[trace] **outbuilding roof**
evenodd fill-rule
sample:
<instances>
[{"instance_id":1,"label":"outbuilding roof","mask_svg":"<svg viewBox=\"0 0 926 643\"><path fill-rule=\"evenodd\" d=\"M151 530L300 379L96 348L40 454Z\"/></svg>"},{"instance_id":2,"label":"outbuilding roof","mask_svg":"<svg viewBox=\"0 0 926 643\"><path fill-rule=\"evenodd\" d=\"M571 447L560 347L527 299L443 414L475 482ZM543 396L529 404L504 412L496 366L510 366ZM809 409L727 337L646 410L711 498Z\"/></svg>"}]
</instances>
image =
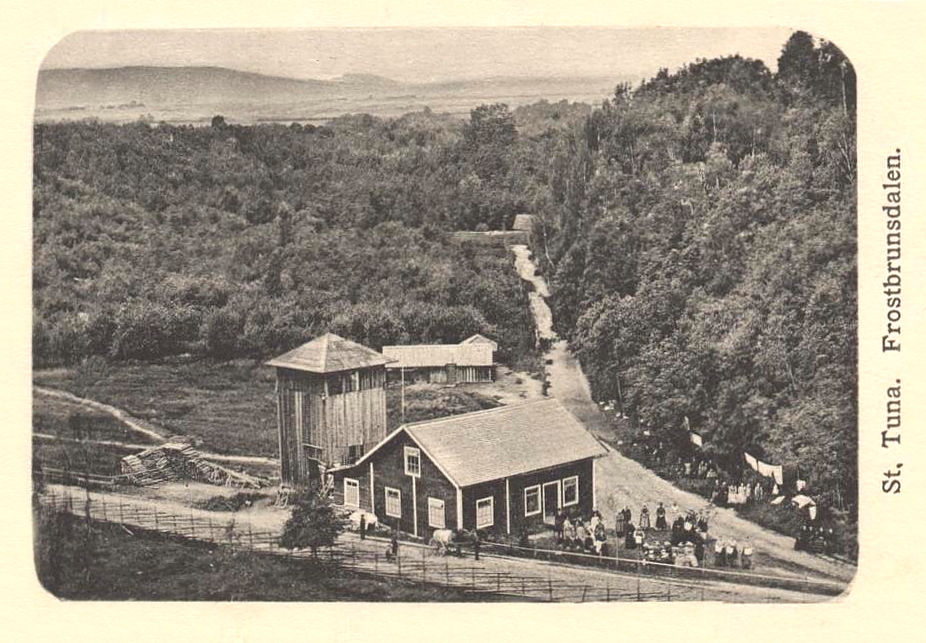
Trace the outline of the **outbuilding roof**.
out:
<instances>
[{"instance_id":1,"label":"outbuilding roof","mask_svg":"<svg viewBox=\"0 0 926 643\"><path fill-rule=\"evenodd\" d=\"M460 345L484 344L492 347L493 351L498 349L498 344L493 340L481 334L476 334L460 342Z\"/></svg>"},{"instance_id":2,"label":"outbuilding roof","mask_svg":"<svg viewBox=\"0 0 926 643\"><path fill-rule=\"evenodd\" d=\"M518 231L525 231L529 232L532 231L534 224L534 216L529 214L517 214L514 219L513 225L512 229Z\"/></svg>"},{"instance_id":3,"label":"outbuilding roof","mask_svg":"<svg viewBox=\"0 0 926 643\"><path fill-rule=\"evenodd\" d=\"M371 349L332 333L326 333L302 345L267 362L267 365L321 374L385 365L390 362L389 358Z\"/></svg>"},{"instance_id":4,"label":"outbuilding roof","mask_svg":"<svg viewBox=\"0 0 926 643\"><path fill-rule=\"evenodd\" d=\"M449 364L454 364L458 366L491 366L493 362L493 349L490 344L482 343L471 343L469 344L444 344L383 346L383 354L387 357L393 359L388 368L406 368L443 367Z\"/></svg>"}]
</instances>

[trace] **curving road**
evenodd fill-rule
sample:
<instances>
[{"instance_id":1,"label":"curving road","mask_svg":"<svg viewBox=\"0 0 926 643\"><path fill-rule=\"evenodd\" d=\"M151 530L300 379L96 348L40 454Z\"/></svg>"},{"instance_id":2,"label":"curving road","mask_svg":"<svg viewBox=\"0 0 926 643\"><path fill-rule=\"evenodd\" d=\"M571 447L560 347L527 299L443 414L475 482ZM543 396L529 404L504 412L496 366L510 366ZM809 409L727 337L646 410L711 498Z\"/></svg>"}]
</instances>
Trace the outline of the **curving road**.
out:
<instances>
[{"instance_id":1,"label":"curving road","mask_svg":"<svg viewBox=\"0 0 926 643\"><path fill-rule=\"evenodd\" d=\"M681 510L705 508L708 503L703 497L681 490L633 460L611 450L609 454L596 462L596 494L607 523L611 524L615 511L627 504L636 515L644 502L652 509L660 500L668 508L675 502ZM793 539L771 531L737 516L732 509L712 508L711 532L751 543L756 550L755 561L757 567L775 567L777 572L801 575L819 575L848 582L854 577L856 569L854 565L793 550ZM576 358L570 353L565 339L554 342L547 356L548 363L549 393L558 399L597 437L605 439L614 438L607 419L592 399L588 382ZM511 249L515 256L515 266L521 278L533 284L531 304L540 336L556 340L552 327L552 313L542 296L549 296L549 289L543 277L537 275L527 247L515 244Z\"/></svg>"}]
</instances>

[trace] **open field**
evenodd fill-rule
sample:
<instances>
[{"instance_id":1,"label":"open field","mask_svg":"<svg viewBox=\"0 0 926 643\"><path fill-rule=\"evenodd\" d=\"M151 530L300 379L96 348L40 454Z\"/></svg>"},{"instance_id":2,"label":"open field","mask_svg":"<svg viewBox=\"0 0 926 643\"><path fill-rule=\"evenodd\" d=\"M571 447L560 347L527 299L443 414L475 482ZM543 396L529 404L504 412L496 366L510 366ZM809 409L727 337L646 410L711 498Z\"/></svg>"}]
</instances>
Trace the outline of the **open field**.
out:
<instances>
[{"instance_id":1,"label":"open field","mask_svg":"<svg viewBox=\"0 0 926 643\"><path fill-rule=\"evenodd\" d=\"M92 368L54 369L34 371L34 382L40 386L62 390L114 406L159 428L165 437L177 434L191 436L198 448L221 454L275 457L277 453L276 402L273 371L252 360L214 362L204 361L125 362ZM416 384L407 386L405 394L405 419L410 422L483 409L535 396L537 383L525 375L506 372L500 385L472 385L461 387ZM84 438L146 444L144 436L128 430L119 420L99 411L87 410L75 403L38 394L34 398L34 432L72 438L67 419L72 415L86 416L89 420L80 423L89 427ZM388 427L395 428L402 420L400 387L391 385L387 392ZM49 456L49 448L42 447L43 456Z\"/></svg>"}]
</instances>

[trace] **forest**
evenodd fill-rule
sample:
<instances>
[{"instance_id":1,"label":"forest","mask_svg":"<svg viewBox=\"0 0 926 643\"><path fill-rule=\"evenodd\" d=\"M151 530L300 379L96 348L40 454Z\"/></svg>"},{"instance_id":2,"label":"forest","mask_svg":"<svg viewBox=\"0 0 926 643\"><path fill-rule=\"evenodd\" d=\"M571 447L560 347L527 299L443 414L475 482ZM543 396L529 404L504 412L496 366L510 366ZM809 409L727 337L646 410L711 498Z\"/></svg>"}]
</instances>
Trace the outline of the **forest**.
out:
<instances>
[{"instance_id":1,"label":"forest","mask_svg":"<svg viewBox=\"0 0 926 643\"><path fill-rule=\"evenodd\" d=\"M698 61L673 74L663 71L637 88L619 87L613 98L589 116L581 130L567 134L550 183L553 205L544 211L557 329L570 340L599 399L613 399L637 423L668 444L688 442L685 422L703 438L705 451L732 471L742 468L744 450L770 463L797 465L812 494L824 504L854 513L857 496L857 326L855 76L850 63L836 47L797 31L784 46L774 75L760 62L735 57Z\"/></svg>"},{"instance_id":2,"label":"forest","mask_svg":"<svg viewBox=\"0 0 926 643\"><path fill-rule=\"evenodd\" d=\"M670 443L686 442L685 418L713 457L735 469L744 449L771 462L796 464L815 497L854 516L857 500L857 358L855 73L838 47L797 31L784 46L774 74L763 62L734 56L696 61L676 71L663 70L637 87L621 85L599 106L544 102L511 110L503 105L484 105L462 120L424 110L392 120L349 114L321 126L233 125L216 115L210 127L89 122L34 125L34 366L73 365L87 359L150 360L181 353L217 359L271 356L328 329L375 347L402 342L455 342L477 331L498 339L504 361L529 354L534 340L526 292L503 249L455 244L453 230L505 229L519 211L537 214L541 229L534 253L551 285L555 323L580 359L597 399L615 400L632 421Z\"/></svg>"}]
</instances>

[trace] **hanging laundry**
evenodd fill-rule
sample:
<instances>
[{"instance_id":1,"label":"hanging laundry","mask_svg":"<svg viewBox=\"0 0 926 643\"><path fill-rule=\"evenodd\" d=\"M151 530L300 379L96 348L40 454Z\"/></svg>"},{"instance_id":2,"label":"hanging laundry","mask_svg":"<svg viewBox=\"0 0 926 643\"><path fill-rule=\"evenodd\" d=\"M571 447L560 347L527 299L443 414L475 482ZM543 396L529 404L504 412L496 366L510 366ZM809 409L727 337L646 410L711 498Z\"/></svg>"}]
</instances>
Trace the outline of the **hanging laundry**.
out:
<instances>
[{"instance_id":1,"label":"hanging laundry","mask_svg":"<svg viewBox=\"0 0 926 643\"><path fill-rule=\"evenodd\" d=\"M772 475L777 485L783 485L783 466L779 465L772 467Z\"/></svg>"},{"instance_id":2,"label":"hanging laundry","mask_svg":"<svg viewBox=\"0 0 926 643\"><path fill-rule=\"evenodd\" d=\"M744 452L744 457L747 464L754 470L758 470L758 462L756 458L748 453L749 452Z\"/></svg>"},{"instance_id":3,"label":"hanging laundry","mask_svg":"<svg viewBox=\"0 0 926 643\"><path fill-rule=\"evenodd\" d=\"M757 472L761 475L767 477L773 477L775 468L774 466L761 461L757 461Z\"/></svg>"},{"instance_id":4,"label":"hanging laundry","mask_svg":"<svg viewBox=\"0 0 926 643\"><path fill-rule=\"evenodd\" d=\"M799 492L803 490L806 486L806 482L807 481L798 479L796 482L796 490Z\"/></svg>"},{"instance_id":5,"label":"hanging laundry","mask_svg":"<svg viewBox=\"0 0 926 643\"><path fill-rule=\"evenodd\" d=\"M703 447L703 442L701 436L693 432L689 432L690 439L692 443L699 447Z\"/></svg>"}]
</instances>

